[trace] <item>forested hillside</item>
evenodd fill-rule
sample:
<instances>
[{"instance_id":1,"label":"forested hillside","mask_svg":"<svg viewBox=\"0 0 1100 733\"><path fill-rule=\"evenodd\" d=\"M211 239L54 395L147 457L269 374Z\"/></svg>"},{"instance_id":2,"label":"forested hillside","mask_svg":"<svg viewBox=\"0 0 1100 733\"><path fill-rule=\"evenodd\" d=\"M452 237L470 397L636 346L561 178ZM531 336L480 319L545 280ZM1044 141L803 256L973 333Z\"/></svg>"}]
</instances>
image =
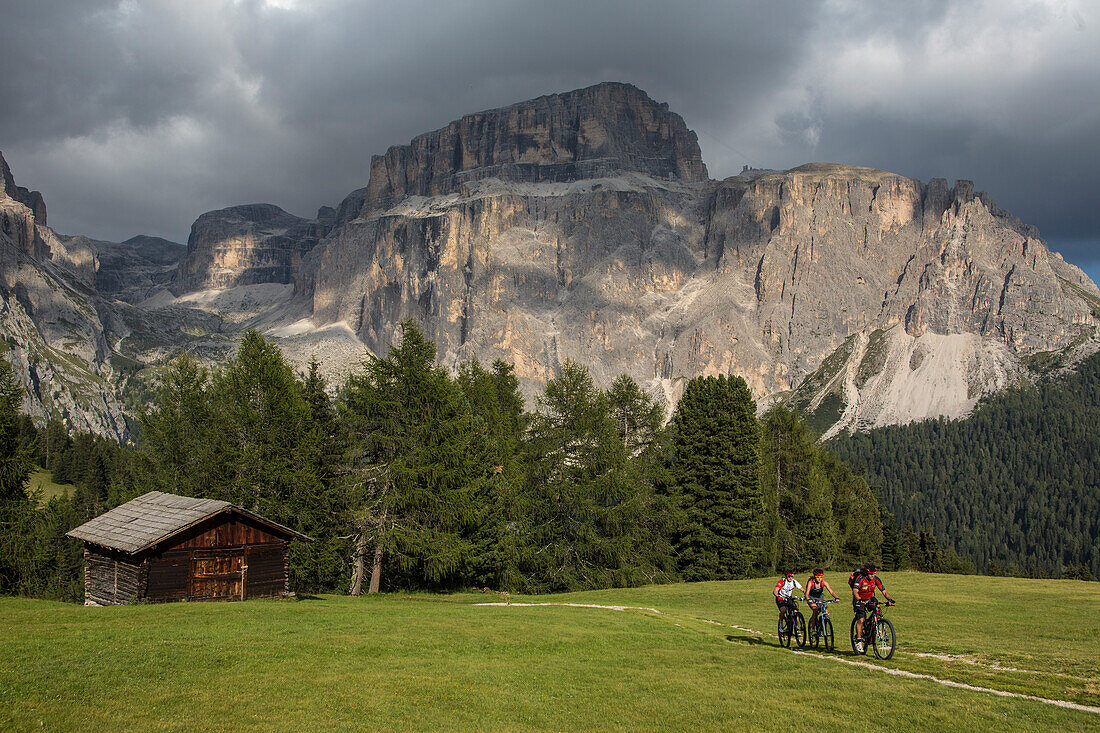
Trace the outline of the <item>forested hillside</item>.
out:
<instances>
[{"instance_id":1,"label":"forested hillside","mask_svg":"<svg viewBox=\"0 0 1100 733\"><path fill-rule=\"evenodd\" d=\"M798 416L779 407L761 422L747 384L741 377L698 377L690 381L671 423L664 426L662 407L625 374L601 391L585 367L567 360L528 412L511 366L499 361L487 368L472 360L452 375L435 361L436 348L410 321L385 358L368 357L332 397L314 363L307 375L296 375L278 348L254 331L247 333L236 356L210 371L185 354L164 371L157 394L142 416L139 444L124 447L86 434L71 435L56 421L41 429L17 412L22 393L5 361L0 365L0 592L80 600L81 547L64 532L108 509L149 490L230 501L315 538L313 543L291 546L290 584L298 592L479 588L539 592L636 585L681 579L716 580L770 573L778 566L845 565L879 556L883 538L877 502L865 482L821 448ZM35 464L76 488L45 503L25 490Z\"/></svg>"},{"instance_id":2,"label":"forested hillside","mask_svg":"<svg viewBox=\"0 0 1100 733\"><path fill-rule=\"evenodd\" d=\"M942 419L840 436L827 445L855 468L866 467L866 477L886 509L894 515L899 526L927 527L946 545L973 561L980 571L996 574L1024 574L1034 576L1100 577L1100 353L1084 360L1074 374L998 394L985 400L968 420L949 421Z\"/></svg>"}]
</instances>

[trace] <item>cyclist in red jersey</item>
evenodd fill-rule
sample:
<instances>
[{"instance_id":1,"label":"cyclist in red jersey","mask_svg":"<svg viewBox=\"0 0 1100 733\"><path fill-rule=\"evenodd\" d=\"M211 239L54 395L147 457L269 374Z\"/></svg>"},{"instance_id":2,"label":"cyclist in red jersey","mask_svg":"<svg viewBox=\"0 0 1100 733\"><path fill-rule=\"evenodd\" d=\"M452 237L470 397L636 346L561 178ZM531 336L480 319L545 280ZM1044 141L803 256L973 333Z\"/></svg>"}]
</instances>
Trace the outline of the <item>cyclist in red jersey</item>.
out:
<instances>
[{"instance_id":1,"label":"cyclist in red jersey","mask_svg":"<svg viewBox=\"0 0 1100 733\"><path fill-rule=\"evenodd\" d=\"M852 587L853 595L853 608L856 620L856 646L859 653L863 653L863 644L862 639L864 622L868 604L874 602L875 590L881 590L888 601L893 601L892 597L886 592L881 580L877 575L877 568L874 563L869 562L863 567L863 572L855 576Z\"/></svg>"}]
</instances>

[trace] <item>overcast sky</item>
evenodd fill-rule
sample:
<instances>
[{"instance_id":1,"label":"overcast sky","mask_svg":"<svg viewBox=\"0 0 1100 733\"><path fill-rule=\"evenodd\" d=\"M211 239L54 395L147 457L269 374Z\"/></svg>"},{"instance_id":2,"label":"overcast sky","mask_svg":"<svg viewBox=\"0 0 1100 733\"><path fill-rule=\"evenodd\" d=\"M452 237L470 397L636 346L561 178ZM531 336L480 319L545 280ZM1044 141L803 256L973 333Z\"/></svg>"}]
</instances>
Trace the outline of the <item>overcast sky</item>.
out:
<instances>
[{"instance_id":1,"label":"overcast sky","mask_svg":"<svg viewBox=\"0 0 1100 733\"><path fill-rule=\"evenodd\" d=\"M370 156L468 113L608 80L631 82L672 107L698 133L704 160L715 179L738 173L744 164L781 169L816 160L868 165L919 178L968 178L1020 218L1039 227L1050 245L1100 279L1100 0L1030 1L1026 0L753 2L511 1L213 0L6 0L0 26L0 147L19 184L44 192L51 226L62 232L120 241L141 232L185 242L193 219L205 211L242 203L271 202L303 217L367 184Z\"/></svg>"}]
</instances>

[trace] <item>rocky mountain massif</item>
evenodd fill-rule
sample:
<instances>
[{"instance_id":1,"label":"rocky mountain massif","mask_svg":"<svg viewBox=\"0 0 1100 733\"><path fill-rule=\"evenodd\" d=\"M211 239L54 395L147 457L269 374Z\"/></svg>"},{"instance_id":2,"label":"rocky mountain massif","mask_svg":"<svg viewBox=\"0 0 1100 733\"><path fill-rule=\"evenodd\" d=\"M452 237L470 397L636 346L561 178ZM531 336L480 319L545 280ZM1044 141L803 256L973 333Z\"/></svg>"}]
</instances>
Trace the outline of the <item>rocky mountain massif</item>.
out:
<instances>
[{"instance_id":1,"label":"rocky mountain massif","mask_svg":"<svg viewBox=\"0 0 1100 733\"><path fill-rule=\"evenodd\" d=\"M1048 249L1036 231L1003 211L967 181L918 180L867 168L814 163L787 171L751 170L722 181L709 180L696 139L680 117L629 84L605 84L465 117L373 159L368 184L310 221L268 205L236 207L200 216L170 287L150 256L138 292L122 293L103 284L133 266L103 254L119 247L61 238L49 231L23 200L4 193L4 230L30 268L84 283L98 323L84 335L101 339L96 351L83 346L78 357L106 382L121 384L110 366L115 355L135 362L120 392L150 383L157 364L180 347L211 355L225 352L245 326L264 329L298 364L318 353L331 377L341 378L367 350L384 352L403 318L414 317L435 341L445 364L501 358L513 364L530 398L567 358L586 364L602 384L625 372L673 405L690 376L723 372L741 373L763 403L780 397L793 400L827 432L968 412L980 397L1050 368L1067 366L1099 348L1100 290L1079 270ZM49 346L66 348L24 305L16 276L4 275L5 307L21 307ZM29 220L39 237L58 242L57 252L24 242Z\"/></svg>"}]
</instances>

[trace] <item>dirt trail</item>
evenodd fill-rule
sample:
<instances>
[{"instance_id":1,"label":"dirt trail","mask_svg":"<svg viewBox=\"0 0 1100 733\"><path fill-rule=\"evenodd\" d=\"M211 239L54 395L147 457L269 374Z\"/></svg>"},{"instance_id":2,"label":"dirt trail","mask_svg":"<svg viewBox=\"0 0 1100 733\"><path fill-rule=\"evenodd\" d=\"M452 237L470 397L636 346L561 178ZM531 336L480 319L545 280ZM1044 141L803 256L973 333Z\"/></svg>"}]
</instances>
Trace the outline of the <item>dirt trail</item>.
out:
<instances>
[{"instance_id":1,"label":"dirt trail","mask_svg":"<svg viewBox=\"0 0 1100 733\"><path fill-rule=\"evenodd\" d=\"M944 686L1003 697L1033 701L1073 710L1100 715L1100 707L1066 701L972 685L876 664L866 661L849 659L829 654L808 652L795 649L790 649L795 654L872 670L909 679L930 681ZM672 617L655 608L626 606L571 603L524 603L495 602L473 604L478 606L515 607L558 606L618 611L637 610L661 615L672 622ZM959 660L943 655L898 652L926 659L942 659L946 661L967 661L972 664L1000 670L1039 674L1045 673L983 664L972 660ZM775 637L775 635L733 624L727 624L709 619L696 617L687 617L694 621L726 627L761 636ZM672 623L677 627L684 628L680 623Z\"/></svg>"}]
</instances>

